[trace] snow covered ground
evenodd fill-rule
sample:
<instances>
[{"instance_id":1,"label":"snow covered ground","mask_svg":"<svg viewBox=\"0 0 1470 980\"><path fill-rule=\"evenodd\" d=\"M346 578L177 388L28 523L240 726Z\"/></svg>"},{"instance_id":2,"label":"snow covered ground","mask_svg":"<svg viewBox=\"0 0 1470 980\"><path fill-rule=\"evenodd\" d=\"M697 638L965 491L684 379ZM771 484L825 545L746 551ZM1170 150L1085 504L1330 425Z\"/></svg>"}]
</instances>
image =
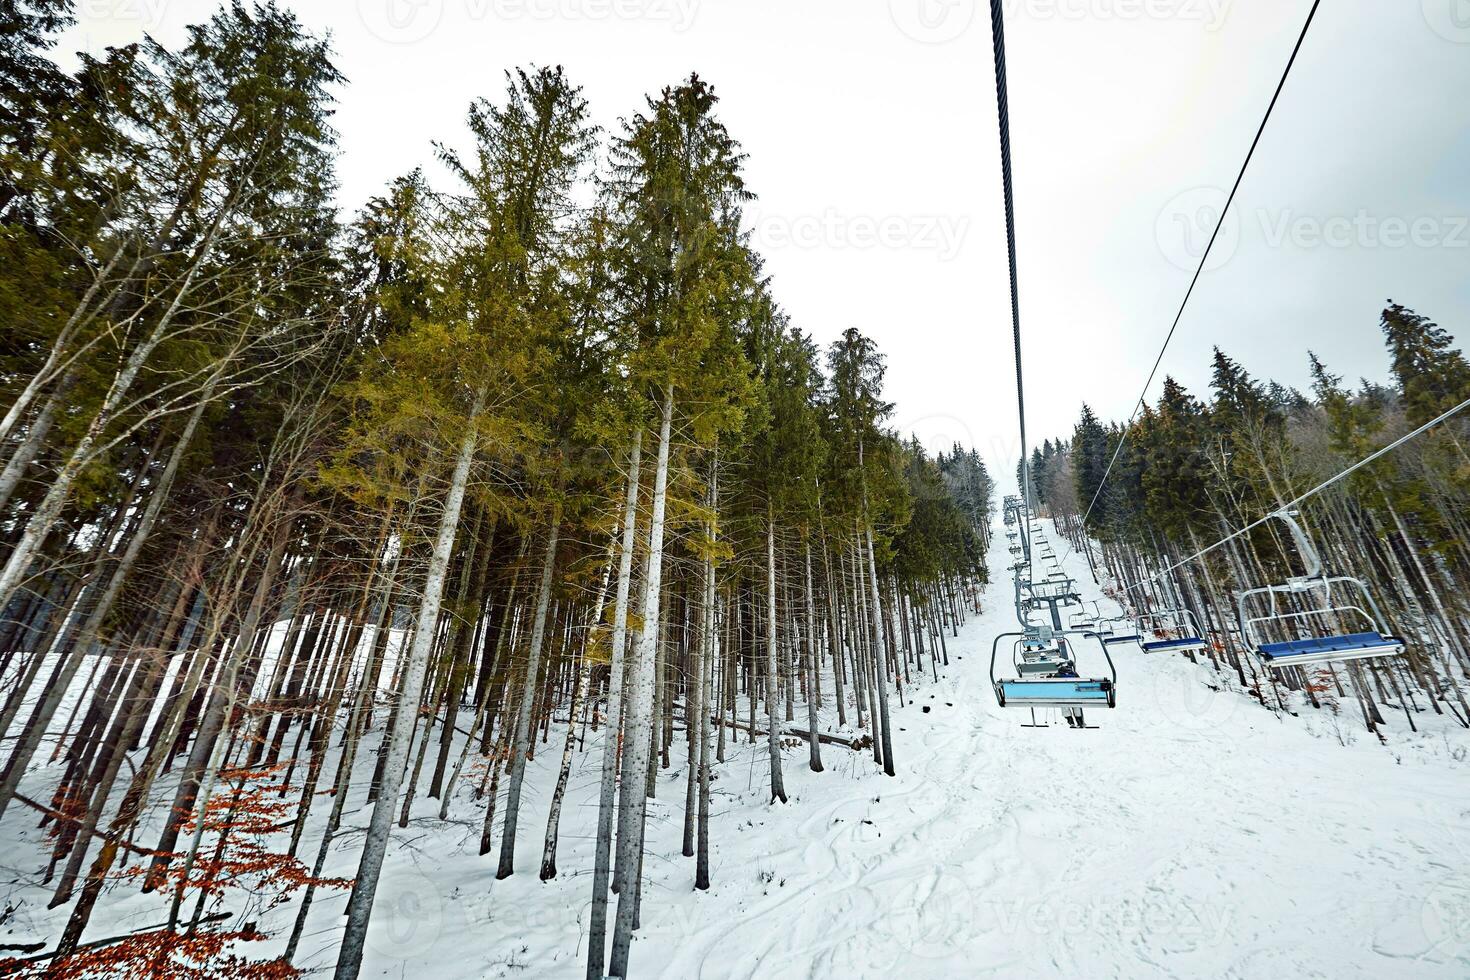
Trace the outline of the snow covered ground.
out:
<instances>
[{"instance_id":1,"label":"snow covered ground","mask_svg":"<svg viewBox=\"0 0 1470 980\"><path fill-rule=\"evenodd\" d=\"M1470 969L1470 737L1446 726L1412 737L1400 719L1390 719L1390 745L1381 746L1349 715L1333 721L1272 715L1204 667L1124 646L1118 653L1119 708L1088 713L1099 730L1021 729L1026 711L996 706L987 675L991 637L1013 625L1004 539L1000 539L984 616L973 618L949 644L951 665L939 681L912 689L893 717L896 779L874 771L871 756L824 745L825 773L811 774L801 745L784 755L789 804L767 804L764 746L740 745L717 775L710 892L692 891L693 861L680 856L684 770L678 759L663 775L651 825L643 924L632 955L637 976L671 978L1032 975L1076 977L1217 976L1466 976ZM574 977L582 970L589 876L579 871L544 884L535 878L539 847L528 839L514 877L493 883L490 860L476 858L474 829L437 833L428 818L393 855L394 897L377 922L372 974ZM563 822L560 868L588 869L596 814L596 752L580 757ZM543 810L559 752L540 753L530 813ZM1090 587L1085 565L1074 555L1067 569Z\"/></svg>"},{"instance_id":2,"label":"snow covered ground","mask_svg":"<svg viewBox=\"0 0 1470 980\"><path fill-rule=\"evenodd\" d=\"M701 978L1043 976L1072 977L1466 977L1470 968L1470 736L1423 714L1418 736L1391 714L1384 747L1351 714L1272 715L1211 670L1181 658L1117 648L1118 709L1088 711L1098 730L1020 728L1028 712L996 706L987 674L991 638L1013 627L1004 537L996 545L985 609L949 641L950 665L939 680L913 686L893 713L896 779L876 771L870 754L823 745L826 773L810 773L803 743L784 753L788 805L767 804L765 746L734 742L714 784L711 890L693 891L693 860L681 857L684 760L662 772L650 820L643 919L631 960L636 977ZM462 790L442 824L434 800L417 799L410 829L395 832L374 916L364 977L580 977L583 970L600 741L578 755L563 817L558 879L539 882L540 837L561 748L557 736L529 768L516 875L494 882L494 855L476 855L483 809ZM345 895L320 893L297 965L326 969L333 964ZM351 876L361 835L347 833L327 873ZM157 900L135 895L115 916L146 916ZM1076 555L1067 564L1090 598L1102 598ZM287 904L263 924L284 937L295 907ZM28 900L36 928L45 926L44 891ZM364 826L369 811L354 800L347 827ZM1103 668L1081 653L1082 674Z\"/></svg>"}]
</instances>

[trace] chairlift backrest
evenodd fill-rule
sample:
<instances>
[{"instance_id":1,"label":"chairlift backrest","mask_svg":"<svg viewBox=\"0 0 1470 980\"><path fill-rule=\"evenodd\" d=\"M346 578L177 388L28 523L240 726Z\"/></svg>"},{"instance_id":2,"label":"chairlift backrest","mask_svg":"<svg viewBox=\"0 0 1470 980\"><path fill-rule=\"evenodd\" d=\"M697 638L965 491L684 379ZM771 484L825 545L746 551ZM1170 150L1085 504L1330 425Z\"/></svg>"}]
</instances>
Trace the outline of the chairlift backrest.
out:
<instances>
[{"instance_id":1,"label":"chairlift backrest","mask_svg":"<svg viewBox=\"0 0 1470 980\"><path fill-rule=\"evenodd\" d=\"M1318 553L1292 513L1283 511L1270 515L1288 525L1301 554L1308 574L1288 577L1284 583L1269 584L1238 593L1237 601L1242 637L1264 659L1273 660L1271 652L1263 649L1272 643L1267 633L1273 626L1287 636L1286 646L1302 641L1321 639L1356 639L1352 644L1321 643L1309 650L1289 651L1291 663L1323 662L1333 659L1350 659L1367 653L1374 656L1402 652L1402 643L1387 635L1386 621L1373 594L1361 579L1351 576L1331 576L1324 572ZM1294 595L1307 608L1283 610L1277 598L1283 595ZM1372 632L1343 631L1343 618L1354 617L1360 625L1366 625ZM1269 603L1266 613L1251 616L1253 602L1258 605L1263 597Z\"/></svg>"}]
</instances>

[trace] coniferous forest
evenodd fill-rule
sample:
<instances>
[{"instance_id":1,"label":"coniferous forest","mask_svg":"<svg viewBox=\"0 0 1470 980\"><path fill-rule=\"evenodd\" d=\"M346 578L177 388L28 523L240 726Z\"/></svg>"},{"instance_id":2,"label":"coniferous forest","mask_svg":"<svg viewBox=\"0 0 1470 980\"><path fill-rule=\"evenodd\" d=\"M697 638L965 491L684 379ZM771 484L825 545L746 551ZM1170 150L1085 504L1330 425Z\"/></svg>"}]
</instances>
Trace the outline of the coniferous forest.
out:
<instances>
[{"instance_id":1,"label":"coniferous forest","mask_svg":"<svg viewBox=\"0 0 1470 980\"><path fill-rule=\"evenodd\" d=\"M586 890L594 896L588 976L625 972L637 913L646 787L673 756L685 760L684 848L695 887L709 887L710 776L732 738L768 741L770 797L783 800L781 740L804 738L810 769L823 769L817 706L826 697L861 730L871 765L895 773L888 702L976 601L992 508L990 478L971 448L930 456L889 429L882 353L855 329L823 349L787 319L741 229L744 152L720 119L716 89L696 74L655 91L616 128L602 131L574 79L560 67L519 68L465 112L469 151L439 150L451 184L405 173L355 215L334 208L333 92L341 83L328 46L278 5L232 3L190 29L187 45L132 44L63 74L48 53L70 10L63 0L6 5L0 103L4 421L0 509L4 763L0 813L45 827L45 850L9 858L39 872L66 924L41 953L5 968L59 975L286 976L317 894L351 888L336 976L356 976L389 837L418 811L472 800L487 877L517 874L516 852L539 854L540 878L556 877L560 799L589 727L622 732L601 754L600 845ZM296 910L284 958L252 960L238 896L267 891ZM126 888L157 895L156 925L118 940L91 927L94 912ZM349 802L365 819L355 883L320 874ZM550 809L522 807L525 766L537 748L562 760Z\"/></svg>"},{"instance_id":2,"label":"coniferous forest","mask_svg":"<svg viewBox=\"0 0 1470 980\"><path fill-rule=\"evenodd\" d=\"M1308 948L1316 923L1345 921L1310 891L1311 922L1284 921L1275 902L1309 881L1338 897L1382 884L1338 866L1391 865L1385 903L1450 866L1434 911L1470 908L1470 881L1456 858L1419 845L1433 819L1441 841L1465 840L1463 769L1470 725L1470 366L1454 335L1406 300L1363 312L1387 347L1381 380L1345 379L1307 350L1306 392L1259 376L1217 347L1207 392L1168 379L1128 420L1100 418L1087 404L1072 429L1013 461L1017 496L989 473L978 449L903 432L883 351L860 326L823 335L789 315L751 226L750 160L723 118L718 89L699 73L650 80L637 105L591 105L574 66L529 64L494 74L420 166L343 205L335 111L350 91L331 41L277 0L231 0L203 10L178 43L152 39L62 59L61 39L77 23L73 0L0 0L0 976L338 979L411 972L381 954L387 916L421 917L394 874L421 861L438 900L495 909L508 889L554 925L524 930L492 922L504 950L461 947L488 921L472 919L426 960L447 976L1000 976L1038 961L1057 975L1259 975L1295 960L1232 960L1270 940ZM1005 711L995 652L1045 681L1102 685L1108 725L1066 701L1066 726ZM1447 969L1470 964L1470 941L1435 918L1430 952L1373 931L1373 951ZM1013 302L1017 282L1001 5L992 4ZM1170 962L1182 927L1241 914L1218 959ZM1362 590L1378 633L1355 633L1310 592L1348 579ZM1168 907L1100 961L1066 944L1089 947L1115 909ZM1361 807L1341 807L1309 770L1316 759L1361 770ZM1372 656L1272 662L1277 647L1355 637ZM1263 812L1329 831L1257 856ZM665 913L732 888L674 936ZM1017 881L1040 894L1013 909L993 904ZM1189 712L1168 699L1181 689L1224 712ZM1156 818L1189 832L1133 841ZM1373 842L1333 865L1343 840Z\"/></svg>"},{"instance_id":3,"label":"coniferous forest","mask_svg":"<svg viewBox=\"0 0 1470 980\"><path fill-rule=\"evenodd\" d=\"M1390 299L1379 320L1395 384L1348 383L1310 352L1311 393L1252 378L1245 368L1216 347L1208 396L1194 396L1172 378L1164 378L1160 397L1127 424L1104 425L1086 404L1070 438L1047 440L1030 457L1034 494L1087 565L1136 616L1186 609L1213 640L1197 657L1214 671L1228 671L1265 706L1286 711L1288 691L1301 692L1312 709L1327 700L1349 704L1369 731L1379 734L1386 710L1411 731L1421 709L1450 717L1458 727L1470 727L1470 648L1465 639L1470 620L1470 562L1466 518L1470 511L1470 429L1461 415L1432 424L1470 399L1470 366L1445 328ZM1327 670L1263 670L1241 635L1236 597L1242 590L1311 573L1290 530L1262 517L1286 509L1303 525L1325 568L1363 579L1397 635L1413 638L1403 659L1338 665ZM1431 428L1296 506L1299 499L1424 425ZM1198 552L1246 527L1250 530L1197 559Z\"/></svg>"}]
</instances>

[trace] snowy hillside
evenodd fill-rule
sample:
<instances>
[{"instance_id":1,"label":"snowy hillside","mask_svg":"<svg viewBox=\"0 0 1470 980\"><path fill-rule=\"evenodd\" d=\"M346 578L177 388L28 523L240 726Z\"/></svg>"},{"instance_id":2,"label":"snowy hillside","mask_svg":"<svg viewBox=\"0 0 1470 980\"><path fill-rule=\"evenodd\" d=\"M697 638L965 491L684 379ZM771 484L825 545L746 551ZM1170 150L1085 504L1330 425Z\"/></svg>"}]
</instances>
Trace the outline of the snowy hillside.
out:
<instances>
[{"instance_id":1,"label":"snowy hillside","mask_svg":"<svg viewBox=\"0 0 1470 980\"><path fill-rule=\"evenodd\" d=\"M991 637L1012 625L1003 539L997 539L985 609L950 640L948 672L911 689L894 715L895 779L845 747L827 747L825 774L809 773L800 743L787 750L788 805L766 804L764 745L736 742L716 777L710 891L692 891L693 860L680 857L681 760L660 774L660 802L651 809L643 924L632 953L636 976L698 978L1041 976L1078 977L1226 976L1465 977L1470 970L1470 769L1464 732L1445 728L1411 735L1392 717L1386 747L1346 719L1340 727L1325 711L1301 718L1271 714L1204 666L1116 647L1119 707L1088 714L1099 730L1019 727L1028 712L997 708L986 677ZM417 799L410 829L395 831L372 924L365 976L578 978L583 971L590 876L577 871L540 883L535 846L522 847L515 876L495 882L493 856L476 856L482 807L462 790L442 824L434 800ZM597 738L577 757L562 823L561 866L589 869L596 818ZM297 965L328 970L334 961L343 894L323 892L317 901ZM542 747L527 776L529 822L543 818L560 752ZM339 839L332 874L352 876L361 835L350 830ZM141 925L159 904L141 895L117 907ZM1068 564L1091 598L1102 598L1079 559ZM283 936L295 911L288 905L266 920ZM345 823L361 828L369 810L354 798Z\"/></svg>"},{"instance_id":2,"label":"snowy hillside","mask_svg":"<svg viewBox=\"0 0 1470 980\"><path fill-rule=\"evenodd\" d=\"M831 745L822 775L806 770L802 743L787 750L788 805L766 804L764 743L734 742L715 782L711 890L692 891L693 861L679 856L681 823L666 800L683 801L680 764L660 773L660 803L651 808L644 917L632 954L637 976L679 978L1013 975L1052 976L1465 976L1470 967L1470 766L1463 732L1446 728L1411 736L1392 725L1387 747L1325 712L1293 718L1267 712L1218 675L1182 659L1117 648L1119 708L1088 714L1100 729L1020 728L1027 711L996 707L986 672L992 634L1011 628L1003 543L998 536L985 610L949 642L950 667L939 678L911 687L893 719L898 777L888 779L854 751ZM476 854L483 805L462 790L442 824L434 800L418 799L409 830L395 832L372 922L366 976L577 977L583 969L590 877L580 872L537 881L537 849L522 847L515 876L495 882L493 857ZM562 866L589 868L596 820L597 736L577 758L562 824ZM327 970L334 961L345 896L320 893L297 964ZM368 808L354 799L327 873L351 877ZM7 896L28 934L49 932L44 888L25 887L22 875ZM160 900L138 894L109 909L109 927L124 932L160 918ZM560 753L543 749L528 772L530 813L544 812ZM268 912L262 924L281 941L295 912L290 905ZM6 847L9 854L39 854L35 839ZM1067 567L1100 600L1078 559ZM15 819L6 829L38 837Z\"/></svg>"}]
</instances>

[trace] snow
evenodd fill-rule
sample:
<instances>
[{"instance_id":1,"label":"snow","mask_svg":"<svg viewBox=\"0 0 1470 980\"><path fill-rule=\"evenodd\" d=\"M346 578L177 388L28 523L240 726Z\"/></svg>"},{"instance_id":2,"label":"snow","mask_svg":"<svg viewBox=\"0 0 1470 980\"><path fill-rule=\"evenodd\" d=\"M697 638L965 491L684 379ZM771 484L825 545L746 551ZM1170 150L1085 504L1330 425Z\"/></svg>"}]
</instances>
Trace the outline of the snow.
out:
<instances>
[{"instance_id":1,"label":"snow","mask_svg":"<svg viewBox=\"0 0 1470 980\"><path fill-rule=\"evenodd\" d=\"M1470 733L1429 713L1416 716L1418 735L1389 710L1386 746L1364 731L1354 709L1271 713L1240 691L1233 677L1175 656L1117 646L1118 708L1087 710L1097 730L1019 727L1030 712L995 705L987 665L993 635L1014 628L1004 537L999 537L984 609L947 643L951 662L937 681L915 682L892 712L896 778L884 777L867 754L824 744L825 773L809 772L804 743L793 743L782 756L789 804L768 804L766 746L735 732L713 786L710 891L693 891L693 860L680 856L685 773L680 741L650 808L642 925L632 952L633 974L641 978L955 977L993 974L1066 977L1465 976L1470 962ZM464 779L444 823L434 801L418 798L409 830L395 830L370 930L363 977L580 977L583 973L601 740L593 734L576 758L562 821L558 879L537 880L545 816L560 757L559 734L528 767L515 876L495 882L495 851L476 855L483 810ZM333 964L345 894L318 893L297 965L321 970ZM363 769L326 874L351 876L369 810L362 805ZM158 921L156 897L116 894L88 935ZM8 864L44 862L32 817L18 808L4 820ZM16 888L25 901L26 939L56 935L60 920L44 910L45 890ZM283 942L296 908L291 902L261 923ZM1065 569L1108 611L1079 556ZM1102 670L1101 656L1082 651L1081 673ZM308 861L316 849L313 830L301 850Z\"/></svg>"}]
</instances>

